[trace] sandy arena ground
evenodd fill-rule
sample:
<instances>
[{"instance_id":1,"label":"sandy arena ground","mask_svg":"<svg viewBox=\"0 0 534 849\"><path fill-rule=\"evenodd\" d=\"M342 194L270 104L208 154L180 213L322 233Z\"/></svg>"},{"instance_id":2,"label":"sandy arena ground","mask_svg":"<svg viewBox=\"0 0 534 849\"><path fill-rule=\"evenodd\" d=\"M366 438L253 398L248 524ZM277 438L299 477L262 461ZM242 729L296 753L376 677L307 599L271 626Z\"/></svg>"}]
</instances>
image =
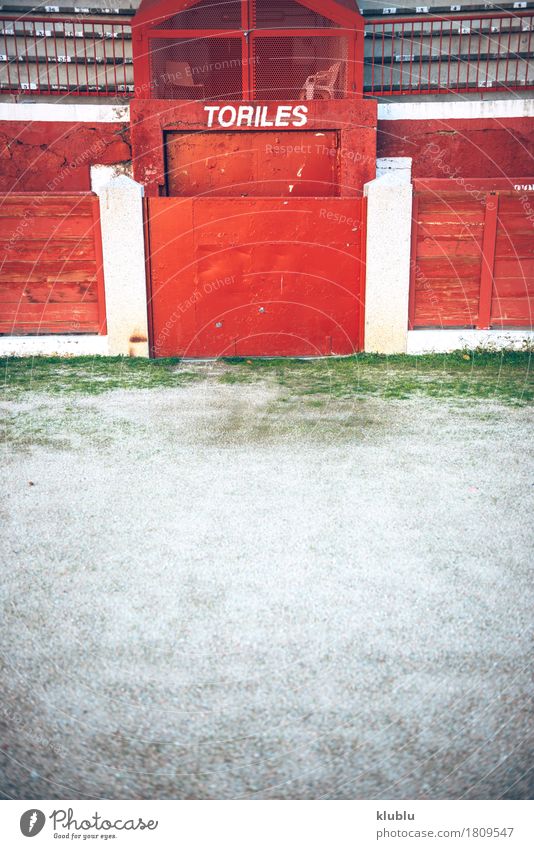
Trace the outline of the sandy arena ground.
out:
<instances>
[{"instance_id":1,"label":"sandy arena ground","mask_svg":"<svg viewBox=\"0 0 534 849\"><path fill-rule=\"evenodd\" d=\"M208 380L178 389L110 392L94 397L30 395L8 405L16 426L3 446L1 506L3 563L2 792L14 798L525 798L533 792L534 761L529 730L532 690L530 629L533 609L531 411L498 403L432 399L333 401L322 408L278 405L275 386L221 385Z\"/></svg>"}]
</instances>

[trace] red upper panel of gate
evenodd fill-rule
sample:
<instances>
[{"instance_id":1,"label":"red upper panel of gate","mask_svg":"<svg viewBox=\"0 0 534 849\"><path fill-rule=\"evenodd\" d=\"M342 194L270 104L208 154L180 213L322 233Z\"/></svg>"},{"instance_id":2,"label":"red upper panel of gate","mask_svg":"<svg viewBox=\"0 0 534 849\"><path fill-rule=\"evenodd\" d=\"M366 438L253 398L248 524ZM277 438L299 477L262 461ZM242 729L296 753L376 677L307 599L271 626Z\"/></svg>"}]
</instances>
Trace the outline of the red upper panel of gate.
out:
<instances>
[{"instance_id":1,"label":"red upper panel of gate","mask_svg":"<svg viewBox=\"0 0 534 849\"><path fill-rule=\"evenodd\" d=\"M287 101L324 100L363 96L363 19L352 0L215 0L143 0L133 21L134 67L136 92L140 97L191 101L230 100Z\"/></svg>"}]
</instances>

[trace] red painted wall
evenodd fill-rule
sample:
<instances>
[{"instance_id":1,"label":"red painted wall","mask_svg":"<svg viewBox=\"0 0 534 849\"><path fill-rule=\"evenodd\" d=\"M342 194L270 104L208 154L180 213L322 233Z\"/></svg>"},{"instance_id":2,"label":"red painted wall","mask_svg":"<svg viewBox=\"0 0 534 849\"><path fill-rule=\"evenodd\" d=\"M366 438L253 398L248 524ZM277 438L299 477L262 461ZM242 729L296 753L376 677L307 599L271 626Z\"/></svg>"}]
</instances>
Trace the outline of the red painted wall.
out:
<instances>
[{"instance_id":1,"label":"red painted wall","mask_svg":"<svg viewBox=\"0 0 534 849\"><path fill-rule=\"evenodd\" d=\"M377 156L408 156L413 158L413 176L421 178L435 177L450 178L458 174L474 178L499 177L534 177L534 120L530 118L511 119L418 120L379 121L377 136ZM0 191L86 191L90 189L90 165L95 164L114 164L131 159L130 125L121 123L84 124L44 122L11 122L0 122ZM363 163L374 156L373 141L362 126L363 140L354 139L353 146ZM151 150L152 160L142 150L143 162L151 173L156 165L161 168L161 163ZM149 117L136 115L142 122L133 130L138 137L151 135L144 121ZM372 179L372 169L366 168L365 179ZM166 103L166 113L172 112L172 104ZM136 170L138 179L141 166L140 161ZM161 141L158 137L156 144L159 152Z\"/></svg>"},{"instance_id":2,"label":"red painted wall","mask_svg":"<svg viewBox=\"0 0 534 849\"><path fill-rule=\"evenodd\" d=\"M377 149L379 157L413 157L412 172L414 177L454 178L457 174L474 178L497 177L534 177L534 120L530 118L512 119L412 120L380 121L378 125Z\"/></svg>"},{"instance_id":3,"label":"red painted wall","mask_svg":"<svg viewBox=\"0 0 534 849\"><path fill-rule=\"evenodd\" d=\"M0 192L23 191L52 191L57 192L90 190L90 165L95 164L114 164L130 159L129 125L121 123L100 123L96 125L58 122L10 122L0 122Z\"/></svg>"}]
</instances>

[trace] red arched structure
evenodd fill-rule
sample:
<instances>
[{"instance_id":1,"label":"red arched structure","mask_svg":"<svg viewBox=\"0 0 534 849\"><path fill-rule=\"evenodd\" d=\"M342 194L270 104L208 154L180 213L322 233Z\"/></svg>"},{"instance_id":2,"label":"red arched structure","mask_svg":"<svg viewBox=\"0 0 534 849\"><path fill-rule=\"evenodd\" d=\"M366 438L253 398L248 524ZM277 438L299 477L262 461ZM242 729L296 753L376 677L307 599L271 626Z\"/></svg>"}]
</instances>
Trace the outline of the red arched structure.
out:
<instances>
[{"instance_id":1,"label":"red arched structure","mask_svg":"<svg viewBox=\"0 0 534 849\"><path fill-rule=\"evenodd\" d=\"M175 100L285 101L363 97L363 19L352 0L204 0L143 0L133 21L134 70L136 97Z\"/></svg>"},{"instance_id":2,"label":"red arched structure","mask_svg":"<svg viewBox=\"0 0 534 849\"><path fill-rule=\"evenodd\" d=\"M376 102L363 99L363 19L353 0L143 0L133 20L135 98L131 105L132 147L135 178L144 184L147 196L182 193L168 183L168 133L231 129L239 130L270 129L277 133L298 129L335 132L338 195L360 196L364 182L374 176L376 148Z\"/></svg>"},{"instance_id":3,"label":"red arched structure","mask_svg":"<svg viewBox=\"0 0 534 849\"><path fill-rule=\"evenodd\" d=\"M151 352L156 356L310 355L353 352L362 348L365 223L364 183L375 176L376 138L376 102L363 99L363 21L352 0L143 0L133 23L135 97L131 105L133 176L145 186L147 225Z\"/></svg>"}]
</instances>

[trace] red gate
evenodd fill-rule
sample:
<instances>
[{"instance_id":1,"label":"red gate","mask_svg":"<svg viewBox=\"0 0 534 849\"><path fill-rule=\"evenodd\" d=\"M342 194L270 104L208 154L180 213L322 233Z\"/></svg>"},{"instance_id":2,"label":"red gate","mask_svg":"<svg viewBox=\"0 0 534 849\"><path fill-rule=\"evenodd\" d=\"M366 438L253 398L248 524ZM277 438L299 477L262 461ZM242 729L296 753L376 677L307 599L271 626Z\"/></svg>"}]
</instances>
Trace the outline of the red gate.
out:
<instances>
[{"instance_id":1,"label":"red gate","mask_svg":"<svg viewBox=\"0 0 534 849\"><path fill-rule=\"evenodd\" d=\"M165 190L168 196L147 198L147 231L150 260L152 353L156 356L306 356L353 353L361 348L360 322L362 315L362 206L359 165L351 160L355 172L348 172L342 131L337 129L263 130L249 127L242 129L199 131L169 129L164 132Z\"/></svg>"},{"instance_id":2,"label":"red gate","mask_svg":"<svg viewBox=\"0 0 534 849\"><path fill-rule=\"evenodd\" d=\"M151 278L152 353L156 356L210 357L243 355L258 356L306 356L353 353L361 348L360 324L363 316L361 283L362 279L363 200L359 198L180 197L147 199Z\"/></svg>"},{"instance_id":3,"label":"red gate","mask_svg":"<svg viewBox=\"0 0 534 849\"><path fill-rule=\"evenodd\" d=\"M431 179L414 181L414 213L413 220L409 327L475 327L479 329L534 326L534 186L527 179L503 180L459 179L453 180Z\"/></svg>"},{"instance_id":4,"label":"red gate","mask_svg":"<svg viewBox=\"0 0 534 849\"><path fill-rule=\"evenodd\" d=\"M136 90L141 94L131 105L133 175L144 184L147 201L152 353L157 356L300 355L349 354L361 348L362 186L376 175L376 104L363 100L363 17L343 0L225 0L216 7L204 0L142 0L133 22L132 38Z\"/></svg>"}]
</instances>

